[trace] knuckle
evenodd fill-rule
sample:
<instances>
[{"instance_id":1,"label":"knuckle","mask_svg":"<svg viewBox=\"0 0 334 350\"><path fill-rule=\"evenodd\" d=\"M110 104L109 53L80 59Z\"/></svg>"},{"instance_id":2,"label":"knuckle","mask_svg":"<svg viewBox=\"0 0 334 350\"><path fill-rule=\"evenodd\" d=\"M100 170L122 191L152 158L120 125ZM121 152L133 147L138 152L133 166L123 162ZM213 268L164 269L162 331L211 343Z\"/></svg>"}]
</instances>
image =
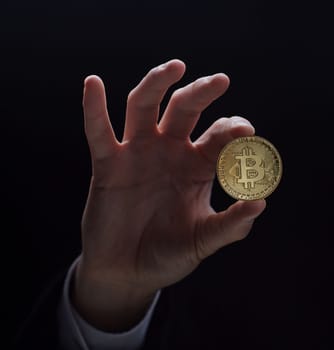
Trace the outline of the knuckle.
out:
<instances>
[{"instance_id":1,"label":"knuckle","mask_svg":"<svg viewBox=\"0 0 334 350\"><path fill-rule=\"evenodd\" d=\"M127 97L127 102L132 102L136 100L137 96L138 87L137 89L137 87L133 89L129 92L129 93Z\"/></svg>"},{"instance_id":2,"label":"knuckle","mask_svg":"<svg viewBox=\"0 0 334 350\"><path fill-rule=\"evenodd\" d=\"M178 104L182 101L183 89L181 88L176 90L175 90L172 95L171 100L173 100L173 102Z\"/></svg>"},{"instance_id":3,"label":"knuckle","mask_svg":"<svg viewBox=\"0 0 334 350\"><path fill-rule=\"evenodd\" d=\"M159 75L160 77L161 69L158 65L158 67L155 67L151 69L148 73L146 77L149 77L150 79L152 78L154 79L158 77Z\"/></svg>"},{"instance_id":4,"label":"knuckle","mask_svg":"<svg viewBox=\"0 0 334 350\"><path fill-rule=\"evenodd\" d=\"M170 101L175 109L185 117L193 117L195 113L196 114L199 113L200 109L198 107L198 103L197 99L193 98L187 94L185 88L181 88L176 90L175 90L171 97Z\"/></svg>"},{"instance_id":5,"label":"knuckle","mask_svg":"<svg viewBox=\"0 0 334 350\"><path fill-rule=\"evenodd\" d=\"M228 127L230 122L228 118L221 118L217 120L216 120L213 125L212 130L212 134L218 137L221 137L221 134L226 131Z\"/></svg>"},{"instance_id":6,"label":"knuckle","mask_svg":"<svg viewBox=\"0 0 334 350\"><path fill-rule=\"evenodd\" d=\"M239 231L235 233L235 236L236 240L240 241L241 240L245 239L248 235L249 234L249 230L239 230Z\"/></svg>"},{"instance_id":7,"label":"knuckle","mask_svg":"<svg viewBox=\"0 0 334 350\"><path fill-rule=\"evenodd\" d=\"M211 129L211 133L210 137L216 142L219 144L222 142L222 136L228 131L230 122L228 118L220 118L214 122Z\"/></svg>"},{"instance_id":8,"label":"knuckle","mask_svg":"<svg viewBox=\"0 0 334 350\"><path fill-rule=\"evenodd\" d=\"M197 262L198 263L205 259L209 254L208 253L208 249L207 244L204 239L203 231L203 227L197 227L197 228L195 231L194 241L195 255L195 259Z\"/></svg>"},{"instance_id":9,"label":"knuckle","mask_svg":"<svg viewBox=\"0 0 334 350\"><path fill-rule=\"evenodd\" d=\"M228 127L229 122L229 118L223 117L219 119L214 122L213 127L214 125L214 130L221 132L222 130L226 129L227 125Z\"/></svg>"},{"instance_id":10,"label":"knuckle","mask_svg":"<svg viewBox=\"0 0 334 350\"><path fill-rule=\"evenodd\" d=\"M197 262L200 262L206 258L207 256L206 249L203 240L199 238L201 236L199 236L197 240L196 239L195 253L196 253L195 255Z\"/></svg>"}]
</instances>

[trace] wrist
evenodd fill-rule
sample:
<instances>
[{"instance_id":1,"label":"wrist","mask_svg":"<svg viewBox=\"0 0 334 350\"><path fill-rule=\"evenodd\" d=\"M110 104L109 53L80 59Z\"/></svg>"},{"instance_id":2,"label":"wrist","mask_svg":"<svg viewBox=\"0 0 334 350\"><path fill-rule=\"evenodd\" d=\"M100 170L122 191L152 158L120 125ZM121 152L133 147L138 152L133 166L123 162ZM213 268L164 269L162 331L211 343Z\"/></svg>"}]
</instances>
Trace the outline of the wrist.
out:
<instances>
[{"instance_id":1,"label":"wrist","mask_svg":"<svg viewBox=\"0 0 334 350\"><path fill-rule=\"evenodd\" d=\"M141 321L151 304L157 291L141 285L135 282L131 283L117 280L98 271L90 270L86 268L80 259L77 266L71 290L71 299L75 308L82 318L94 327L105 332L123 332L132 328Z\"/></svg>"}]
</instances>

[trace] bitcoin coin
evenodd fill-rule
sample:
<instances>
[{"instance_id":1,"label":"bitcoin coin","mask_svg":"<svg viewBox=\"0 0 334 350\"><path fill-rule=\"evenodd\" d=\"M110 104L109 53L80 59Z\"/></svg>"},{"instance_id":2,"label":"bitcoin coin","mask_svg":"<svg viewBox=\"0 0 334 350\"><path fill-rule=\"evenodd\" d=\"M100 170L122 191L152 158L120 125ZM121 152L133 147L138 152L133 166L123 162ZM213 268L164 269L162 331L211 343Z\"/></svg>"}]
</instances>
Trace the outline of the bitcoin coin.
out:
<instances>
[{"instance_id":1,"label":"bitcoin coin","mask_svg":"<svg viewBox=\"0 0 334 350\"><path fill-rule=\"evenodd\" d=\"M258 136L251 136L247 137L242 137L235 139L226 145L220 152L217 163L217 176L220 184L227 194L236 199L241 200L255 200L267 197L277 188L282 176L282 160L277 150L270 142L263 138Z\"/></svg>"}]
</instances>

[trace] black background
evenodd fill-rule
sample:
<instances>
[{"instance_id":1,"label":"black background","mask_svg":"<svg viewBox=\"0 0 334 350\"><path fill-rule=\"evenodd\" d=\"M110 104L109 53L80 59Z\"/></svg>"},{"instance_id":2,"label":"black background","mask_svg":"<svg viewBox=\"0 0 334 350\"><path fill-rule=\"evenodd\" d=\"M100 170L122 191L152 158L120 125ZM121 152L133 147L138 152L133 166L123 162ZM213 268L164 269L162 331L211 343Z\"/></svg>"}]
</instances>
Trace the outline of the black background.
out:
<instances>
[{"instance_id":1,"label":"black background","mask_svg":"<svg viewBox=\"0 0 334 350\"><path fill-rule=\"evenodd\" d=\"M83 131L81 100L83 80L88 74L98 74L104 79L107 90L110 116L117 134L121 137L126 95L150 68L173 58L181 58L188 66L183 80L174 87L181 86L201 76L219 72L226 72L232 81L228 92L205 111L192 137L198 136L216 119L222 116L241 115L252 121L259 135L271 140L280 151L284 164L284 175L278 190L268 198L268 207L246 240L225 248L209 259L192 275L179 284L181 291L190 287L201 308L201 300L211 297L224 298L224 292L231 300L231 317L235 320L246 320L264 325L281 341L290 329L313 349L327 349L329 332L328 296L332 225L333 165L333 136L331 122L333 115L333 29L331 25L331 9L320 1L194 1L128 1L121 3L110 1L22 1L3 2L1 13L1 140L2 168L1 172L2 254L5 258L3 287L13 299L4 318L13 332L26 315L46 283L60 269L69 265L80 251L80 220L88 189L90 174L89 154ZM232 202L216 184L213 193L213 204L217 210Z\"/></svg>"}]
</instances>

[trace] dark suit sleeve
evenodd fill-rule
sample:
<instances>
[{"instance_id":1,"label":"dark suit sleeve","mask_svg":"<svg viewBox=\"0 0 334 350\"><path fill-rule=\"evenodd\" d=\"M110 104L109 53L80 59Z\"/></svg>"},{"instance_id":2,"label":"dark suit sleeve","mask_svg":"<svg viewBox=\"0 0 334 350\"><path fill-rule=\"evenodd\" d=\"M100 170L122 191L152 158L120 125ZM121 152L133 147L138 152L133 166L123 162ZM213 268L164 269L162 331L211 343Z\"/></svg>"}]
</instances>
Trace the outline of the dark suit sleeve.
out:
<instances>
[{"instance_id":1,"label":"dark suit sleeve","mask_svg":"<svg viewBox=\"0 0 334 350\"><path fill-rule=\"evenodd\" d=\"M57 308L62 294L62 290L66 272L58 274L54 279L45 289L39 299L33 307L33 309L31 313L20 328L15 340L15 349L21 350L22 349L34 349L38 350L41 349L56 350L60 349L58 333L58 329Z\"/></svg>"},{"instance_id":2,"label":"dark suit sleeve","mask_svg":"<svg viewBox=\"0 0 334 350\"><path fill-rule=\"evenodd\" d=\"M299 349L300 337L286 337L286 331L288 327L287 320L283 322L259 322L254 317L250 318L245 311L245 305L231 293L236 290L232 287L230 294L227 287L208 290L206 285L194 279L188 279L187 283L182 282L170 287L163 289L153 314L142 350L171 350L186 349L199 350L208 349L212 350L277 349ZM58 306L61 299L66 272L60 275L50 284L34 307L33 311L19 332L16 344L16 349L53 350L60 350L59 325L57 314ZM77 348L81 349L79 343Z\"/></svg>"},{"instance_id":3,"label":"dark suit sleeve","mask_svg":"<svg viewBox=\"0 0 334 350\"><path fill-rule=\"evenodd\" d=\"M15 340L15 349L39 349L58 350L63 349L60 344L58 312L59 303L62 297L63 287L66 275L66 271L57 276L46 288L34 306L32 312L21 327ZM162 293L152 318L144 346L142 350L160 349L162 344L164 350L167 344L164 339L168 333L167 328L168 323L166 322L169 305L168 293ZM74 345L75 348L81 349L80 344Z\"/></svg>"}]
</instances>

